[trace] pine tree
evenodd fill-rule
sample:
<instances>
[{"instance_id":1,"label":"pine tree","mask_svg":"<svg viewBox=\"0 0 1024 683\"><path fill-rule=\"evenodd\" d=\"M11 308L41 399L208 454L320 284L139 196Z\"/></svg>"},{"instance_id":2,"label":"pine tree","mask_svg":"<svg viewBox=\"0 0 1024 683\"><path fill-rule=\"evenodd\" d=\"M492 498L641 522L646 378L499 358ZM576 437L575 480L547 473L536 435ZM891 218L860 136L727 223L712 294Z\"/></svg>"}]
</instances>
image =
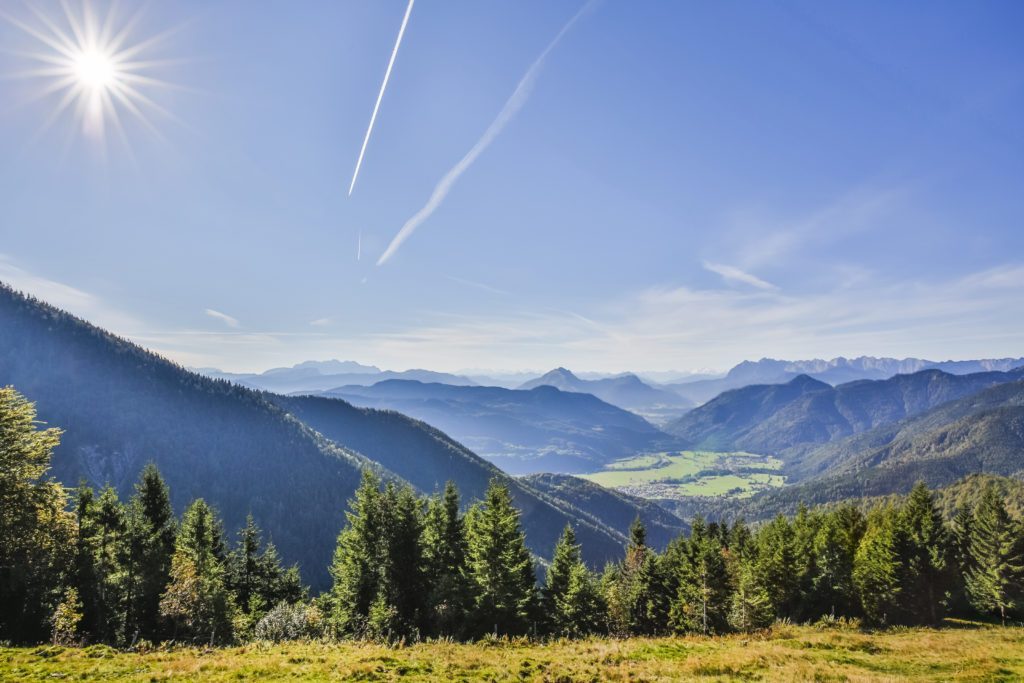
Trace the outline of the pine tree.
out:
<instances>
[{"instance_id":1,"label":"pine tree","mask_svg":"<svg viewBox=\"0 0 1024 683\"><path fill-rule=\"evenodd\" d=\"M177 525L170 499L170 491L155 464L149 463L143 468L130 503L130 532L135 550L139 555L137 573L138 581L133 598L132 617L140 636L152 640L162 636L159 612L160 599L170 581L171 558L174 553Z\"/></svg>"},{"instance_id":2,"label":"pine tree","mask_svg":"<svg viewBox=\"0 0 1024 683\"><path fill-rule=\"evenodd\" d=\"M746 633L765 628L770 625L774 619L774 614L770 597L767 591L759 581L757 573L751 561L744 560L739 563L737 574L735 589L732 596L728 619L729 625L735 630Z\"/></svg>"},{"instance_id":3,"label":"pine tree","mask_svg":"<svg viewBox=\"0 0 1024 683\"><path fill-rule=\"evenodd\" d=\"M449 480L446 485L443 495L430 501L424 525L423 542L426 577L429 586L428 609L429 631L435 635L456 636L464 633L464 623L473 600L472 586L467 560L467 542L464 521L459 512L459 495L455 484Z\"/></svg>"},{"instance_id":4,"label":"pine tree","mask_svg":"<svg viewBox=\"0 0 1024 683\"><path fill-rule=\"evenodd\" d=\"M161 615L173 624L175 638L197 642L224 643L233 640L233 618L236 610L225 584L225 568L217 553L217 530L220 525L212 508L201 499L196 499L185 512L177 538L171 566L171 581L162 597L160 605Z\"/></svg>"},{"instance_id":5,"label":"pine tree","mask_svg":"<svg viewBox=\"0 0 1024 683\"><path fill-rule=\"evenodd\" d=\"M900 551L902 545L896 510L889 507L875 511L869 518L867 529L855 554L853 580L859 594L863 611L868 620L876 624L899 623L902 612L901 604L903 587Z\"/></svg>"},{"instance_id":6,"label":"pine tree","mask_svg":"<svg viewBox=\"0 0 1024 683\"><path fill-rule=\"evenodd\" d=\"M571 525L567 525L556 546L551 564L548 568L545 585L542 591L542 606L551 632L558 635L574 637L598 632L603 621L603 609L596 581L582 560L581 549Z\"/></svg>"},{"instance_id":7,"label":"pine tree","mask_svg":"<svg viewBox=\"0 0 1024 683\"><path fill-rule=\"evenodd\" d=\"M1007 615L1021 606L1024 599L1024 529L1010 518L1003 502L994 486L990 485L985 491L975 511L970 546L971 566L966 577L967 593L974 608L980 612L999 615L1005 625Z\"/></svg>"},{"instance_id":8,"label":"pine tree","mask_svg":"<svg viewBox=\"0 0 1024 683\"><path fill-rule=\"evenodd\" d=\"M61 586L67 582L67 573L73 562L75 524L66 510L67 500L66 490L48 476L53 451L59 443L61 431L55 428L38 429L34 405L11 387L0 387L0 607L0 640L21 641L39 641L46 638L50 630L49 618L63 597Z\"/></svg>"},{"instance_id":9,"label":"pine tree","mask_svg":"<svg viewBox=\"0 0 1024 683\"><path fill-rule=\"evenodd\" d=\"M246 524L239 532L239 539L235 549L229 553L226 565L226 586L231 591L244 618L243 625L248 631L272 608L283 602L289 604L302 600L306 594L296 567L285 569L281 564L280 558L273 543L263 544L262 533L251 514L246 518Z\"/></svg>"},{"instance_id":10,"label":"pine tree","mask_svg":"<svg viewBox=\"0 0 1024 683\"><path fill-rule=\"evenodd\" d=\"M940 511L924 482L918 482L913 488L900 511L900 523L906 535L907 549L904 572L904 594L907 598L908 615L915 622L939 623L943 615L943 604L947 590L950 586L950 539Z\"/></svg>"},{"instance_id":11,"label":"pine tree","mask_svg":"<svg viewBox=\"0 0 1024 683\"><path fill-rule=\"evenodd\" d=\"M765 588L772 600L772 611L779 616L795 616L801 603L801 576L804 571L812 571L813 563L810 558L813 554L813 536L810 537L810 546L803 549L804 567L799 560L794 528L786 518L780 515L761 528L755 538L755 570L758 576L758 582ZM804 509L804 517L800 528L807 534L811 528Z\"/></svg>"},{"instance_id":12,"label":"pine tree","mask_svg":"<svg viewBox=\"0 0 1024 683\"><path fill-rule=\"evenodd\" d=\"M851 506L843 506L823 516L814 543L815 573L812 579L809 600L816 608L812 613L806 606L801 612L815 617L824 614L853 616L859 609L856 588L853 581L853 573L855 554L864 530L865 522L860 512Z\"/></svg>"},{"instance_id":13,"label":"pine tree","mask_svg":"<svg viewBox=\"0 0 1024 683\"><path fill-rule=\"evenodd\" d=\"M726 630L730 599L729 577L720 537L712 528L695 523L683 559L678 580L678 593L670 615L672 627L678 632L695 632L705 634L717 633Z\"/></svg>"},{"instance_id":14,"label":"pine tree","mask_svg":"<svg viewBox=\"0 0 1024 683\"><path fill-rule=\"evenodd\" d=\"M483 501L475 505L467 516L467 532L471 575L476 587L476 595L473 620L478 633L494 632L498 634L525 634L530 630L535 616L536 584L533 563L525 543L525 537L520 527L519 512L513 505L509 489L497 479L493 479L486 492Z\"/></svg>"},{"instance_id":15,"label":"pine tree","mask_svg":"<svg viewBox=\"0 0 1024 683\"><path fill-rule=\"evenodd\" d=\"M951 524L952 559L954 571L953 583L950 600L950 610L959 615L968 615L972 610L966 588L966 578L973 568L973 563L970 552L970 545L973 532L973 515L971 509L965 505L961 505L957 509Z\"/></svg>"},{"instance_id":16,"label":"pine tree","mask_svg":"<svg viewBox=\"0 0 1024 683\"><path fill-rule=\"evenodd\" d=\"M361 483L349 505L346 527L340 532L330 571L333 579L333 586L329 597L330 613L328 620L331 629L336 635L362 637L365 633L371 605L378 598L379 586L379 568L382 562L379 541L383 534L380 481L372 471L364 470Z\"/></svg>"},{"instance_id":17,"label":"pine tree","mask_svg":"<svg viewBox=\"0 0 1024 683\"><path fill-rule=\"evenodd\" d=\"M383 598L391 609L393 616L386 623L375 621L375 636L389 641L415 639L419 637L424 624L427 584L422 542L423 523L422 504L409 486L397 488L389 484L384 495L385 504L383 547L383 561L378 598Z\"/></svg>"}]
</instances>

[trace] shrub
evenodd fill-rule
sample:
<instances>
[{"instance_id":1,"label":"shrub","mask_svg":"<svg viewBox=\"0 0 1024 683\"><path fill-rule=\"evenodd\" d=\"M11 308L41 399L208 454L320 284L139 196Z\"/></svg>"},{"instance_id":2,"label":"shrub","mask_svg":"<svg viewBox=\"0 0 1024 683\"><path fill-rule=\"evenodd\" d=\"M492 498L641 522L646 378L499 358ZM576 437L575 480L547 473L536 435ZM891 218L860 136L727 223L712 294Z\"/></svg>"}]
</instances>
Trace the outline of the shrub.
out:
<instances>
[{"instance_id":1,"label":"shrub","mask_svg":"<svg viewBox=\"0 0 1024 683\"><path fill-rule=\"evenodd\" d=\"M276 642L322 637L323 631L323 619L320 610L314 606L301 603L291 604L282 602L269 611L256 625L254 635L255 639Z\"/></svg>"}]
</instances>

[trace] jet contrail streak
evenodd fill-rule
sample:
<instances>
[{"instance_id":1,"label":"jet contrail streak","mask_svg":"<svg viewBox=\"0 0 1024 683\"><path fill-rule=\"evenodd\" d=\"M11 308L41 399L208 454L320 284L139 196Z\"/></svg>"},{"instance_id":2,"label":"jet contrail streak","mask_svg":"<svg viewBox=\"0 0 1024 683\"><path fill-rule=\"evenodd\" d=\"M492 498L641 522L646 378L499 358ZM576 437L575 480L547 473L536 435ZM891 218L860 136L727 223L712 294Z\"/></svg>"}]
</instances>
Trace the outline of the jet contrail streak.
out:
<instances>
[{"instance_id":1,"label":"jet contrail streak","mask_svg":"<svg viewBox=\"0 0 1024 683\"><path fill-rule=\"evenodd\" d=\"M403 37L409 18L415 0L409 0L401 25L385 74L371 117L357 161L348 193L351 197L374 125L383 96L389 80L399 47Z\"/></svg>"},{"instance_id":2,"label":"jet contrail streak","mask_svg":"<svg viewBox=\"0 0 1024 683\"><path fill-rule=\"evenodd\" d=\"M589 0L566 24L528 69L499 113L481 137L463 158L443 176L436 186L427 202L418 212L408 219L377 261L378 267L388 261L405 241L441 204L458 178L466 171L501 132L527 101L543 63L548 55L578 20L596 0Z\"/></svg>"}]
</instances>

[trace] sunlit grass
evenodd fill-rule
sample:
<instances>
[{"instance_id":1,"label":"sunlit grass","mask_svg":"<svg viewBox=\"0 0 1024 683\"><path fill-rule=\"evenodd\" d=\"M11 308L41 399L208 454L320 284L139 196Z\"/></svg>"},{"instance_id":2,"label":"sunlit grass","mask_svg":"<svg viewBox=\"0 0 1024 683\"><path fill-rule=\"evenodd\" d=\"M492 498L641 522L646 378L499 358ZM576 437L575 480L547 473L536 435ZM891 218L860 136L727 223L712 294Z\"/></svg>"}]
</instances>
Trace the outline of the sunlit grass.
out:
<instances>
[{"instance_id":1,"label":"sunlit grass","mask_svg":"<svg viewBox=\"0 0 1024 683\"><path fill-rule=\"evenodd\" d=\"M217 681L261 679L394 681L490 680L495 681L670 681L674 680L855 681L890 681L899 680L952 681L1024 680L1024 629L964 624L944 629L899 629L881 633L866 633L856 630L780 625L761 635L712 638L694 637L651 639L562 641L544 644L502 640L475 644L429 643L400 648L358 643L296 643L216 649L172 648L145 653L118 652L102 646L79 649L49 647L0 649L0 680L190 680Z\"/></svg>"}]
</instances>

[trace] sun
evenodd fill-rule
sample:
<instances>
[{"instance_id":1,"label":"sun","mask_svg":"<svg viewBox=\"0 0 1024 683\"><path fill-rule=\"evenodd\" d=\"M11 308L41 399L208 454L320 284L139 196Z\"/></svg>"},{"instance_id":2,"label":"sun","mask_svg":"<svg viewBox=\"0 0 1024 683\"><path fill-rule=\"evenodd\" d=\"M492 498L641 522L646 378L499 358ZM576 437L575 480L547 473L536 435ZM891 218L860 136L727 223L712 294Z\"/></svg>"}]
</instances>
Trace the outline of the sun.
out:
<instances>
[{"instance_id":1,"label":"sun","mask_svg":"<svg viewBox=\"0 0 1024 683\"><path fill-rule=\"evenodd\" d=\"M74 69L80 85L85 89L98 90L103 90L113 87L118 79L118 72L111 55L97 49L93 49L78 54L74 60Z\"/></svg>"},{"instance_id":2,"label":"sun","mask_svg":"<svg viewBox=\"0 0 1024 683\"><path fill-rule=\"evenodd\" d=\"M33 63L32 67L19 72L16 76L40 81L33 98L54 101L54 108L41 127L46 128L70 113L85 136L102 140L111 127L124 137L123 117L131 116L153 132L159 134L151 118L153 114L174 118L151 97L152 90L171 87L169 83L153 77L150 72L172 60L153 60L149 54L170 32L139 41L133 36L142 14L125 17L117 15L115 2L101 16L89 0L83 0L76 9L69 1L61 1L59 12L47 13L36 3L26 3L31 16L20 19L0 10L0 18L20 29L33 43L34 48L16 53Z\"/></svg>"}]
</instances>

